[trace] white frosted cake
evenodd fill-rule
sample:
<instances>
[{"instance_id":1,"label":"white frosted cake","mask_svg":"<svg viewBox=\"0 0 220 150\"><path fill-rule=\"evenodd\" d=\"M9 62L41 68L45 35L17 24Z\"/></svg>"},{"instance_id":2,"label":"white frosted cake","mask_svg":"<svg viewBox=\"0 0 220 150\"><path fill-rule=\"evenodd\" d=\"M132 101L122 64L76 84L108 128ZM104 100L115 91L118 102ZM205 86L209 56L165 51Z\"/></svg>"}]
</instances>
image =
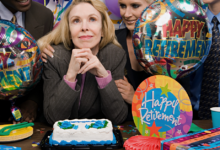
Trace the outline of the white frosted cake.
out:
<instances>
[{"instance_id":1,"label":"white frosted cake","mask_svg":"<svg viewBox=\"0 0 220 150\"><path fill-rule=\"evenodd\" d=\"M75 119L73 120L69 120L57 121L53 126L54 130L50 137L50 141L49 139L50 144L54 145L58 144L59 145L65 145L69 144L74 145L79 145L96 144L94 145L114 144L117 142L113 133L113 129L111 121L107 119L98 119L100 120L92 119Z\"/></svg>"}]
</instances>

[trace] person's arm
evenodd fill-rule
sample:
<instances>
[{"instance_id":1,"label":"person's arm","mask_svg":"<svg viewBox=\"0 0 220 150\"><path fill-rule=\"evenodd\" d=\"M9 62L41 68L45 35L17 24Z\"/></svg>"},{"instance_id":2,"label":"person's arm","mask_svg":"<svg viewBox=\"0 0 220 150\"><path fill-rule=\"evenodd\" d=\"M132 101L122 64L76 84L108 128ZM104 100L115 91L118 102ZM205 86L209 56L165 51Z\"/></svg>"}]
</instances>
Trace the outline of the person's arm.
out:
<instances>
[{"instance_id":1,"label":"person's arm","mask_svg":"<svg viewBox=\"0 0 220 150\"><path fill-rule=\"evenodd\" d=\"M41 53L43 62L46 63L47 63L48 56L51 58L55 57L54 56L54 54L53 54L55 51L52 46L48 44L45 48L42 49Z\"/></svg>"},{"instance_id":2,"label":"person's arm","mask_svg":"<svg viewBox=\"0 0 220 150\"><path fill-rule=\"evenodd\" d=\"M100 95L101 99L101 107L103 114L115 124L119 124L123 122L127 117L128 112L128 108L121 95L114 81L114 80L123 79L124 74L124 70L126 62L126 55L123 51L123 53L121 53L116 56L115 56L111 58L115 58L114 64L112 64L113 66L111 70L112 77L113 79L103 88L99 88Z\"/></svg>"},{"instance_id":3,"label":"person's arm","mask_svg":"<svg viewBox=\"0 0 220 150\"><path fill-rule=\"evenodd\" d=\"M53 57L54 50L53 47L48 44L44 49L42 49L41 53L43 62L45 62L46 64L47 60L47 56L50 56L52 59ZM53 14L50 14L50 17L48 17L49 23L47 24L49 24L46 28L46 32L47 30L46 34L51 31L53 30L53 25L54 19Z\"/></svg>"},{"instance_id":4,"label":"person's arm","mask_svg":"<svg viewBox=\"0 0 220 150\"><path fill-rule=\"evenodd\" d=\"M64 62L60 62L60 58L56 57L53 58L48 58L48 62L44 64L44 71L43 75L44 85L44 114L49 124L53 124L55 121L60 120L68 119L73 111L77 113L78 111L78 107L76 108L72 106L77 106L79 105L74 105L75 103L79 104L80 86L76 83L75 90L70 86L67 83L67 81L74 82L69 80L69 77L65 76L64 80L64 76L60 75L60 73L63 67L64 66L61 66L66 64ZM57 50L56 55L56 56L60 56L61 54L57 53L63 51L61 50ZM76 80L75 78L74 81Z\"/></svg>"}]
</instances>

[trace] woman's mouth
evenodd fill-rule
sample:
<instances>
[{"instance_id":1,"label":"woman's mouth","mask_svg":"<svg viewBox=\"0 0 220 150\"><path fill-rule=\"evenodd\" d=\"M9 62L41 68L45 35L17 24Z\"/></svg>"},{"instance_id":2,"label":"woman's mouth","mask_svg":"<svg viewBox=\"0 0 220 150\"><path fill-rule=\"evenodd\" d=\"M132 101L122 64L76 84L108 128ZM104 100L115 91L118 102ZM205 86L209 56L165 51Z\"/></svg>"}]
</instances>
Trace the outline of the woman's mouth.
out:
<instances>
[{"instance_id":1,"label":"woman's mouth","mask_svg":"<svg viewBox=\"0 0 220 150\"><path fill-rule=\"evenodd\" d=\"M83 40L87 40L92 38L94 36L88 35L84 36L80 36L79 38Z\"/></svg>"},{"instance_id":2,"label":"woman's mouth","mask_svg":"<svg viewBox=\"0 0 220 150\"><path fill-rule=\"evenodd\" d=\"M135 23L137 21L135 20L125 20L126 24L131 25Z\"/></svg>"}]
</instances>

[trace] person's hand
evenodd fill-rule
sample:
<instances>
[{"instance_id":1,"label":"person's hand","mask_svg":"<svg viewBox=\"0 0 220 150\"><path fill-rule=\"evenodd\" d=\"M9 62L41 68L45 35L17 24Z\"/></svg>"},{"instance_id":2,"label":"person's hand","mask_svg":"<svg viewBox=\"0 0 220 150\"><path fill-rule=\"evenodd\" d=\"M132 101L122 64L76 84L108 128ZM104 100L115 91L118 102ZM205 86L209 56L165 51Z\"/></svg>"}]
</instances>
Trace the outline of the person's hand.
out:
<instances>
[{"instance_id":1,"label":"person's hand","mask_svg":"<svg viewBox=\"0 0 220 150\"><path fill-rule=\"evenodd\" d=\"M46 46L46 47L42 49L41 54L42 57L42 61L46 63L47 61L47 56L51 56L49 57L53 58L53 53L55 52L53 48L49 45Z\"/></svg>"},{"instance_id":2,"label":"person's hand","mask_svg":"<svg viewBox=\"0 0 220 150\"><path fill-rule=\"evenodd\" d=\"M91 53L93 52L89 49L84 49L80 51L75 57L80 58L86 58L88 60L80 69L78 73L84 74L85 73L88 71L92 74L98 77L106 77L108 76L108 72L107 71L96 56Z\"/></svg>"},{"instance_id":3,"label":"person's hand","mask_svg":"<svg viewBox=\"0 0 220 150\"><path fill-rule=\"evenodd\" d=\"M71 59L70 61L68 70L66 76L66 80L70 81L71 82L75 82L76 77L81 67L87 62L88 62L88 59L84 57L80 57L78 56L79 52L81 54L84 49L73 49L72 52Z\"/></svg>"},{"instance_id":4,"label":"person's hand","mask_svg":"<svg viewBox=\"0 0 220 150\"><path fill-rule=\"evenodd\" d=\"M151 74L153 75L153 74L150 69L150 67L146 66L143 62L139 62L141 63L141 65L146 69L144 70Z\"/></svg>"},{"instance_id":5,"label":"person's hand","mask_svg":"<svg viewBox=\"0 0 220 150\"><path fill-rule=\"evenodd\" d=\"M123 79L115 80L116 85L123 98L127 103L132 104L133 97L135 92L132 85L129 83L126 77L125 76L123 81Z\"/></svg>"},{"instance_id":6,"label":"person's hand","mask_svg":"<svg viewBox=\"0 0 220 150\"><path fill-rule=\"evenodd\" d=\"M13 124L16 124L22 122L34 122L35 118L36 120L37 112L37 105L38 107L37 103L31 100L28 100L24 102L19 106L19 108L21 112L22 118L21 120L17 122L14 120L13 119ZM11 118L8 120L11 121Z\"/></svg>"}]
</instances>

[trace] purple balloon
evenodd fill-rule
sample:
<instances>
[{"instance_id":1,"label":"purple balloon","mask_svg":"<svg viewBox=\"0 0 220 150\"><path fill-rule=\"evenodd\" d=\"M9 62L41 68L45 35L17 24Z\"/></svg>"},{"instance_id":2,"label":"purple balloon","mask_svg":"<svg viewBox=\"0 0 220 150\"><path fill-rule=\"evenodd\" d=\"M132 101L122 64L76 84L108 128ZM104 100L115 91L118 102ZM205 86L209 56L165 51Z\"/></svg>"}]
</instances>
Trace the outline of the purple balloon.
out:
<instances>
[{"instance_id":1,"label":"purple balloon","mask_svg":"<svg viewBox=\"0 0 220 150\"><path fill-rule=\"evenodd\" d=\"M39 3L40 3L44 5L44 0L32 0ZM46 0L46 6L48 4L50 0ZM68 1L70 0L66 0L64 1ZM56 0L52 0L54 1Z\"/></svg>"},{"instance_id":2,"label":"purple balloon","mask_svg":"<svg viewBox=\"0 0 220 150\"><path fill-rule=\"evenodd\" d=\"M120 10L118 0L105 0L105 3L110 12L114 14L115 16L120 17L121 17L120 12Z\"/></svg>"},{"instance_id":3,"label":"purple balloon","mask_svg":"<svg viewBox=\"0 0 220 150\"><path fill-rule=\"evenodd\" d=\"M32 0L39 3L40 3L44 5L44 0Z\"/></svg>"}]
</instances>

